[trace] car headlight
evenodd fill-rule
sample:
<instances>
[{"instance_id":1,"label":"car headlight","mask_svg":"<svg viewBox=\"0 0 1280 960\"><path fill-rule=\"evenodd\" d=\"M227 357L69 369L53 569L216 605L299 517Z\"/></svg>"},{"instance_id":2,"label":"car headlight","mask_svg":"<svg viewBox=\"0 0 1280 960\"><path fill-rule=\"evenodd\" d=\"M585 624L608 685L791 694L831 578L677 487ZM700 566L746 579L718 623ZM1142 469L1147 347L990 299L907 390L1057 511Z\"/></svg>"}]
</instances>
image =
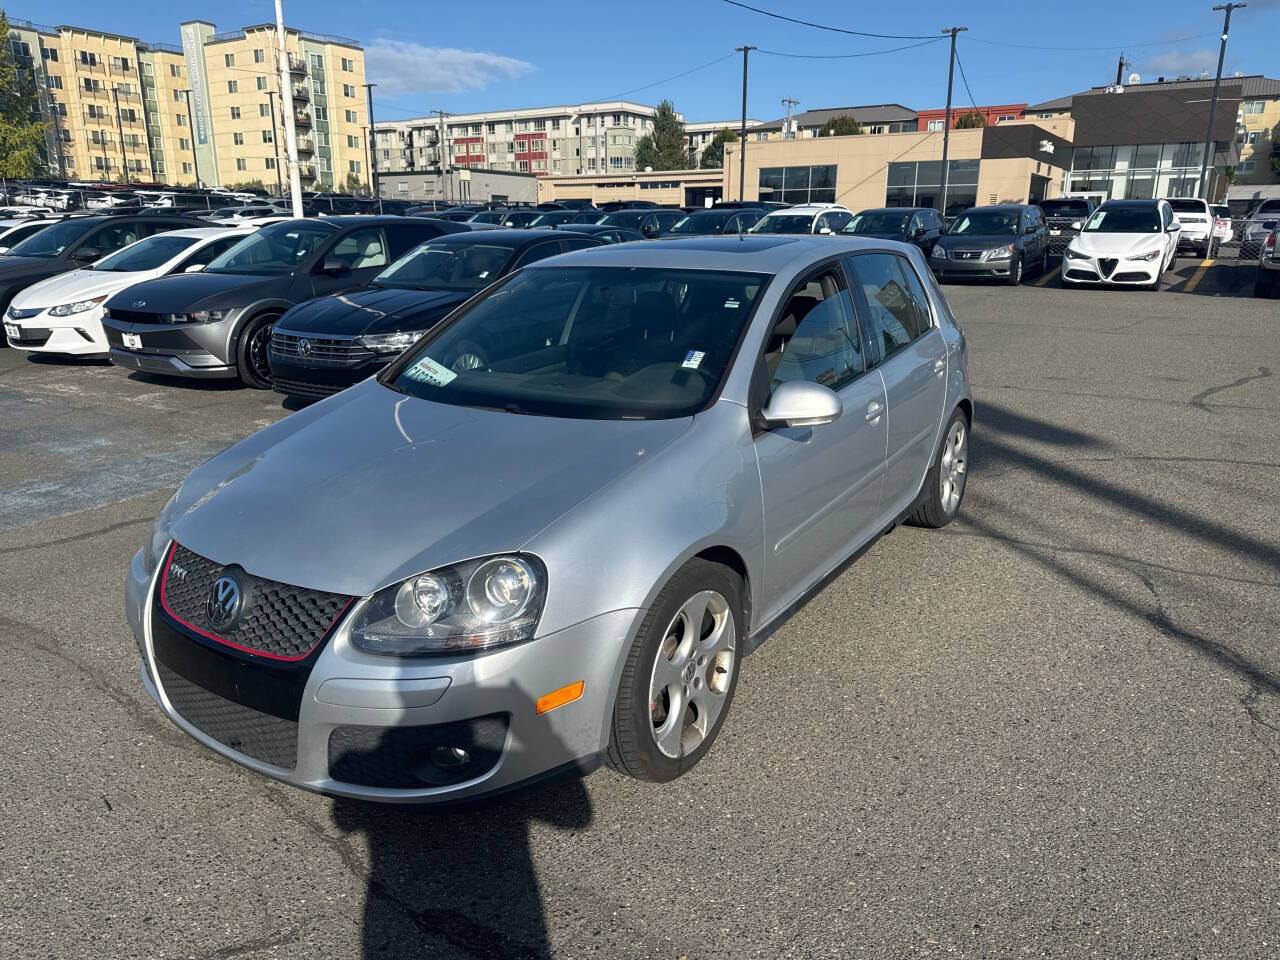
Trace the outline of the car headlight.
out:
<instances>
[{"instance_id":1,"label":"car headlight","mask_svg":"<svg viewBox=\"0 0 1280 960\"><path fill-rule=\"evenodd\" d=\"M186 314L176 313L171 316L174 322L208 323L221 321L230 314L230 310L207 310L203 311L194 311Z\"/></svg>"},{"instance_id":2,"label":"car headlight","mask_svg":"<svg viewBox=\"0 0 1280 960\"><path fill-rule=\"evenodd\" d=\"M948 256L946 251L941 245L935 245L932 250L931 255L933 257L944 259Z\"/></svg>"},{"instance_id":3,"label":"car headlight","mask_svg":"<svg viewBox=\"0 0 1280 960\"><path fill-rule=\"evenodd\" d=\"M379 591L366 605L351 629L351 644L368 653L393 656L416 656L480 652L532 639L546 593L546 570L536 557L521 554L475 560L426 572Z\"/></svg>"},{"instance_id":4,"label":"car headlight","mask_svg":"<svg viewBox=\"0 0 1280 960\"><path fill-rule=\"evenodd\" d=\"M88 311L108 298L104 295L96 298L70 303L57 305L49 310L49 316L63 317Z\"/></svg>"},{"instance_id":5,"label":"car headlight","mask_svg":"<svg viewBox=\"0 0 1280 960\"><path fill-rule=\"evenodd\" d=\"M1073 247L1069 244L1065 250L1065 255L1068 259L1079 260L1086 260L1090 258L1086 255Z\"/></svg>"},{"instance_id":6,"label":"car headlight","mask_svg":"<svg viewBox=\"0 0 1280 960\"><path fill-rule=\"evenodd\" d=\"M1014 244L1007 244L1002 246L983 251L981 259L985 261L1012 258L1014 251Z\"/></svg>"},{"instance_id":7,"label":"car headlight","mask_svg":"<svg viewBox=\"0 0 1280 960\"><path fill-rule=\"evenodd\" d=\"M404 331L392 333L360 336L356 342L376 353L398 353L414 343L425 331Z\"/></svg>"},{"instance_id":8,"label":"car headlight","mask_svg":"<svg viewBox=\"0 0 1280 960\"><path fill-rule=\"evenodd\" d=\"M1126 260L1131 261L1151 261L1160 256L1161 252L1158 248L1149 251L1145 253L1127 257Z\"/></svg>"}]
</instances>

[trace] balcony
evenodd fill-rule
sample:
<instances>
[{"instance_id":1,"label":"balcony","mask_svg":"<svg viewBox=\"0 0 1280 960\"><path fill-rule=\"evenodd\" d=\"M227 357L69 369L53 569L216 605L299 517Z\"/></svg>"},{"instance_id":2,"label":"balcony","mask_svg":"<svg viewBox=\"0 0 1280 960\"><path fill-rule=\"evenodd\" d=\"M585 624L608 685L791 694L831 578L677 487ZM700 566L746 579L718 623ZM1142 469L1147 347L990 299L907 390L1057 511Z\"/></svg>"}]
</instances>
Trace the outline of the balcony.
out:
<instances>
[{"instance_id":1,"label":"balcony","mask_svg":"<svg viewBox=\"0 0 1280 960\"><path fill-rule=\"evenodd\" d=\"M302 136L298 136L296 143L296 147L298 155L310 155L314 154L314 143L310 137Z\"/></svg>"},{"instance_id":2,"label":"balcony","mask_svg":"<svg viewBox=\"0 0 1280 960\"><path fill-rule=\"evenodd\" d=\"M289 60L289 72L296 76L305 76L307 72L306 62L290 55Z\"/></svg>"},{"instance_id":3,"label":"balcony","mask_svg":"<svg viewBox=\"0 0 1280 960\"><path fill-rule=\"evenodd\" d=\"M299 163L298 166L299 177L304 180L310 180L314 181L316 178L316 173L315 166L310 163Z\"/></svg>"},{"instance_id":4,"label":"balcony","mask_svg":"<svg viewBox=\"0 0 1280 960\"><path fill-rule=\"evenodd\" d=\"M295 125L302 128L310 129L312 125L312 120L310 114L306 111L295 111L294 115Z\"/></svg>"},{"instance_id":5,"label":"balcony","mask_svg":"<svg viewBox=\"0 0 1280 960\"><path fill-rule=\"evenodd\" d=\"M310 92L306 84L293 84L291 89L292 97L295 101L308 102L310 98Z\"/></svg>"}]
</instances>

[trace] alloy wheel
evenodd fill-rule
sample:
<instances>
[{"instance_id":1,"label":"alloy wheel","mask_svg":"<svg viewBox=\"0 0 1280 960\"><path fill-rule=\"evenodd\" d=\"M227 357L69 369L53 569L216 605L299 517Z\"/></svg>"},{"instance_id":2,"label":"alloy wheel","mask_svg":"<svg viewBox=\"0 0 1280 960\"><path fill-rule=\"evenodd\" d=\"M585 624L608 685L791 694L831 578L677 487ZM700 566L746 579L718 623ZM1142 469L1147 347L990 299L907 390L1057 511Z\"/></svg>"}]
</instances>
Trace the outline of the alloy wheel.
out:
<instances>
[{"instance_id":1,"label":"alloy wheel","mask_svg":"<svg viewBox=\"0 0 1280 960\"><path fill-rule=\"evenodd\" d=\"M725 705L733 670L736 666L736 624L726 598L715 590L703 590L691 597L681 606L664 632L656 653L649 690L651 732L660 752L676 760L693 752L712 734Z\"/></svg>"},{"instance_id":2,"label":"alloy wheel","mask_svg":"<svg viewBox=\"0 0 1280 960\"><path fill-rule=\"evenodd\" d=\"M967 425L961 420L957 419L950 430L942 452L939 475L940 479L940 500L943 510L949 515L957 510L962 497L966 480L967 462Z\"/></svg>"},{"instance_id":3,"label":"alloy wheel","mask_svg":"<svg viewBox=\"0 0 1280 960\"><path fill-rule=\"evenodd\" d=\"M267 353L274 324L268 323L261 326L252 333L246 352L254 373L269 384L272 379Z\"/></svg>"}]
</instances>

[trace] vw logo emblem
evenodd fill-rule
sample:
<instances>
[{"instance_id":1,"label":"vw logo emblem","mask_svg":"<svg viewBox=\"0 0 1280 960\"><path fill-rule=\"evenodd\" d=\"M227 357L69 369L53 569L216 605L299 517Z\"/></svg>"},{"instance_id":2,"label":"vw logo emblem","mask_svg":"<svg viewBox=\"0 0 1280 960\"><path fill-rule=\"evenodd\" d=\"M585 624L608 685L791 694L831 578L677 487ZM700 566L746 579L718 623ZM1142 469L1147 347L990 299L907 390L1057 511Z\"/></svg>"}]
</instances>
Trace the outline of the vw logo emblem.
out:
<instances>
[{"instance_id":1,"label":"vw logo emblem","mask_svg":"<svg viewBox=\"0 0 1280 960\"><path fill-rule=\"evenodd\" d=\"M146 306L147 301L143 300L137 300L132 303L132 308L141 308Z\"/></svg>"},{"instance_id":2,"label":"vw logo emblem","mask_svg":"<svg viewBox=\"0 0 1280 960\"><path fill-rule=\"evenodd\" d=\"M241 594L239 584L229 576L222 576L215 581L210 590L206 611L209 623L216 628L227 627L235 618L241 605Z\"/></svg>"},{"instance_id":3,"label":"vw logo emblem","mask_svg":"<svg viewBox=\"0 0 1280 960\"><path fill-rule=\"evenodd\" d=\"M313 346L309 340L310 339L302 338L298 341L297 349L299 356L305 357L309 355Z\"/></svg>"}]
</instances>

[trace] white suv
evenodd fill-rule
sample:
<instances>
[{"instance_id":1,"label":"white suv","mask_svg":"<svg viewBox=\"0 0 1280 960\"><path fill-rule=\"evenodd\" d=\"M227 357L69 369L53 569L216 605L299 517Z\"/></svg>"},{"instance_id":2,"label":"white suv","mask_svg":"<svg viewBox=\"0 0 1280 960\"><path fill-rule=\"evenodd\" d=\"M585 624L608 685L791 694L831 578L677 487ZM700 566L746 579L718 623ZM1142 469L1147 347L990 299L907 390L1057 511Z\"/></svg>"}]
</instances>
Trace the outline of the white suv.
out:
<instances>
[{"instance_id":1,"label":"white suv","mask_svg":"<svg viewBox=\"0 0 1280 960\"><path fill-rule=\"evenodd\" d=\"M1190 249L1203 258L1216 257L1218 244L1216 233L1217 217L1206 200L1195 198L1166 198L1182 228L1178 237L1178 250Z\"/></svg>"},{"instance_id":2,"label":"white suv","mask_svg":"<svg viewBox=\"0 0 1280 960\"><path fill-rule=\"evenodd\" d=\"M750 233L783 234L818 234L827 235L839 233L853 218L853 213L843 205L831 203L812 203L771 211L751 228Z\"/></svg>"}]
</instances>

